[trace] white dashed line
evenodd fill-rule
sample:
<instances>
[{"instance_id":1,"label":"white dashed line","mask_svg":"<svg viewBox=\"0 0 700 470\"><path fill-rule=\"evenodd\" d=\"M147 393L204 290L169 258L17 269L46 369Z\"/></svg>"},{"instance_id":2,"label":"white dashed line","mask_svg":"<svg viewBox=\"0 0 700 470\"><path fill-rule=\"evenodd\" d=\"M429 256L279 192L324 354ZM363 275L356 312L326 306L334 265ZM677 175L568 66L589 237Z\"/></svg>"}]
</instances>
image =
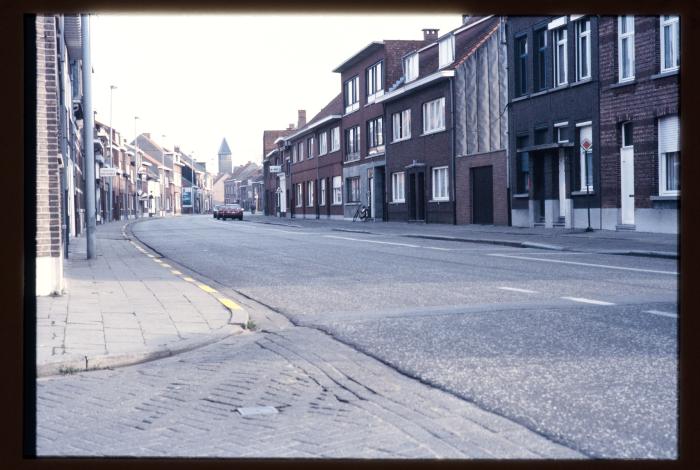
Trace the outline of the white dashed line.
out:
<instances>
[{"instance_id":1,"label":"white dashed line","mask_svg":"<svg viewBox=\"0 0 700 470\"><path fill-rule=\"evenodd\" d=\"M614 303L608 302L576 297L560 297L563 299L584 303L609 306L615 305Z\"/></svg>"},{"instance_id":2,"label":"white dashed line","mask_svg":"<svg viewBox=\"0 0 700 470\"><path fill-rule=\"evenodd\" d=\"M537 293L536 291L525 289L509 287L498 287L498 289L510 291L525 293Z\"/></svg>"},{"instance_id":3,"label":"white dashed line","mask_svg":"<svg viewBox=\"0 0 700 470\"><path fill-rule=\"evenodd\" d=\"M678 316L677 314L653 310L648 310L650 311L644 311L644 313L647 313L655 315L668 317L673 318L677 318Z\"/></svg>"},{"instance_id":4,"label":"white dashed line","mask_svg":"<svg viewBox=\"0 0 700 470\"><path fill-rule=\"evenodd\" d=\"M652 273L659 274L678 275L678 272L672 271L665 271L636 268L606 265L559 260L547 259L531 257L500 254L493 253L488 255L489 256L502 257L507 258L527 260L543 261L544 262L566 264L584 266L631 271Z\"/></svg>"},{"instance_id":5,"label":"white dashed line","mask_svg":"<svg viewBox=\"0 0 700 470\"><path fill-rule=\"evenodd\" d=\"M415 248L420 248L420 246L416 245L400 243L391 242L387 242L374 240L367 240L348 237L336 236L330 235L326 235L323 237L329 238L342 239L347 240L364 242L371 243L391 245L398 246L410 247Z\"/></svg>"}]
</instances>

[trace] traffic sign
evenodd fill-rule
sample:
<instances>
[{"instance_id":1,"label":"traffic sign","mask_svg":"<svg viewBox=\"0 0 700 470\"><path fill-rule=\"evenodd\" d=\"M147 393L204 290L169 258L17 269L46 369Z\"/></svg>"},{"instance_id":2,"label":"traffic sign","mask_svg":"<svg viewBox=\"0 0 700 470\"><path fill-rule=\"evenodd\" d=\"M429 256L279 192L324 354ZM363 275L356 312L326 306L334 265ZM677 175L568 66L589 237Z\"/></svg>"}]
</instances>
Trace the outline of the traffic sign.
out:
<instances>
[{"instance_id":1,"label":"traffic sign","mask_svg":"<svg viewBox=\"0 0 700 470\"><path fill-rule=\"evenodd\" d=\"M592 143L589 138L588 139L587 137L582 140L581 145L584 151L588 152L589 151L592 149Z\"/></svg>"},{"instance_id":2,"label":"traffic sign","mask_svg":"<svg viewBox=\"0 0 700 470\"><path fill-rule=\"evenodd\" d=\"M113 168L107 167L103 167L101 168L100 169L100 177L112 177L117 175L117 169L112 167Z\"/></svg>"}]
</instances>

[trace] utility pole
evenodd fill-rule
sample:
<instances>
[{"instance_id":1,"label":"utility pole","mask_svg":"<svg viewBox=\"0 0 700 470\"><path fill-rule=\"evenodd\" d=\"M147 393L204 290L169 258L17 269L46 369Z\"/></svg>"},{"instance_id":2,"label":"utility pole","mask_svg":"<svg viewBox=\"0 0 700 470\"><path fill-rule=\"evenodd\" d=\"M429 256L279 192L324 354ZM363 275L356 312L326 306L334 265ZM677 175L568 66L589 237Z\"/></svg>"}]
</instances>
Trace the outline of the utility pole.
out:
<instances>
[{"instance_id":1,"label":"utility pole","mask_svg":"<svg viewBox=\"0 0 700 470\"><path fill-rule=\"evenodd\" d=\"M111 169L113 166L113 155L112 146L113 138L112 115L112 105L113 103L112 98L113 90L117 88L116 86L110 84L110 121L109 126L110 130L109 139L109 165ZM113 221L113 208L112 204L113 196L113 183L114 179L110 175L109 180L108 212L110 222Z\"/></svg>"},{"instance_id":2,"label":"utility pole","mask_svg":"<svg viewBox=\"0 0 700 470\"><path fill-rule=\"evenodd\" d=\"M140 162L138 156L138 143L137 124L138 116L134 116L134 133L135 137L134 142L134 157L135 169L134 188L135 186L134 195L134 219L138 216L138 178L138 170L140 166Z\"/></svg>"},{"instance_id":3,"label":"utility pole","mask_svg":"<svg viewBox=\"0 0 700 470\"><path fill-rule=\"evenodd\" d=\"M91 82L91 75L92 71L90 51L89 15L83 14L81 18L82 65L83 91L84 145L86 160L86 193L86 202L87 224L86 232L87 250L87 258L93 260L96 256L96 238L95 173L94 138L94 117L92 109Z\"/></svg>"}]
</instances>

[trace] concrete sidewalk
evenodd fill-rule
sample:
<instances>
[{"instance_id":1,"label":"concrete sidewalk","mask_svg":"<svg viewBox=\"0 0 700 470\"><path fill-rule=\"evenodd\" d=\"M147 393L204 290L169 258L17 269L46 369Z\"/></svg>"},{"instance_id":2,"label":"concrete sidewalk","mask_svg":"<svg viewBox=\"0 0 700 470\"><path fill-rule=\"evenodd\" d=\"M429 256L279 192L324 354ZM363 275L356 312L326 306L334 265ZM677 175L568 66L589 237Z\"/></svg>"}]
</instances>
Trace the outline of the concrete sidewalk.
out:
<instances>
[{"instance_id":1,"label":"concrete sidewalk","mask_svg":"<svg viewBox=\"0 0 700 470\"><path fill-rule=\"evenodd\" d=\"M590 232L580 229L546 228L526 228L503 226L434 224L377 221L355 222L344 220L289 218L282 218L254 214L247 216L246 220L259 223L276 224L299 228L312 227L326 228L331 230L432 239L460 242L484 243L519 247L610 254L657 257L677 259L679 255L679 235L628 231L619 231L597 230Z\"/></svg>"},{"instance_id":2,"label":"concrete sidewalk","mask_svg":"<svg viewBox=\"0 0 700 470\"><path fill-rule=\"evenodd\" d=\"M86 260L86 238L82 237L71 240L69 255L64 264L66 288L63 296L37 297L37 376L43 376L82 370L128 365L167 356L208 344L244 330L236 322L245 322L239 306L215 291L187 276L128 238L125 221L97 226L96 234L96 259Z\"/></svg>"}]
</instances>

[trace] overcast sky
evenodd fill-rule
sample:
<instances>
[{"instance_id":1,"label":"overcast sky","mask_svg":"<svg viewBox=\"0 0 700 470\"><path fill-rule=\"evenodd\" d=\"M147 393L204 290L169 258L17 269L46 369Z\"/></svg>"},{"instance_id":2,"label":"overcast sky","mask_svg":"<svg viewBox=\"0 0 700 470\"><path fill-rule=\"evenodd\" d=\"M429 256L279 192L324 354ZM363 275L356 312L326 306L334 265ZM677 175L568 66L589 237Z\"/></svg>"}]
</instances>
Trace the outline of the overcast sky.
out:
<instances>
[{"instance_id":1,"label":"overcast sky","mask_svg":"<svg viewBox=\"0 0 700 470\"><path fill-rule=\"evenodd\" d=\"M113 92L112 118L114 127L131 141L135 132L150 132L153 138L171 148L177 143L185 153L193 152L197 160L206 161L208 170L217 173L217 154L222 138L226 138L232 152L234 165L262 161L262 132L267 129L284 129L291 123L296 123L298 109L306 109L308 121L341 90L340 75L331 71L372 41L387 39L422 39L422 28L439 28L441 34L461 25L461 14L360 15L356 14L307 15L132 15L98 14L91 17L91 43L93 67L93 105L99 121L110 124L110 84L118 87Z\"/></svg>"}]
</instances>

